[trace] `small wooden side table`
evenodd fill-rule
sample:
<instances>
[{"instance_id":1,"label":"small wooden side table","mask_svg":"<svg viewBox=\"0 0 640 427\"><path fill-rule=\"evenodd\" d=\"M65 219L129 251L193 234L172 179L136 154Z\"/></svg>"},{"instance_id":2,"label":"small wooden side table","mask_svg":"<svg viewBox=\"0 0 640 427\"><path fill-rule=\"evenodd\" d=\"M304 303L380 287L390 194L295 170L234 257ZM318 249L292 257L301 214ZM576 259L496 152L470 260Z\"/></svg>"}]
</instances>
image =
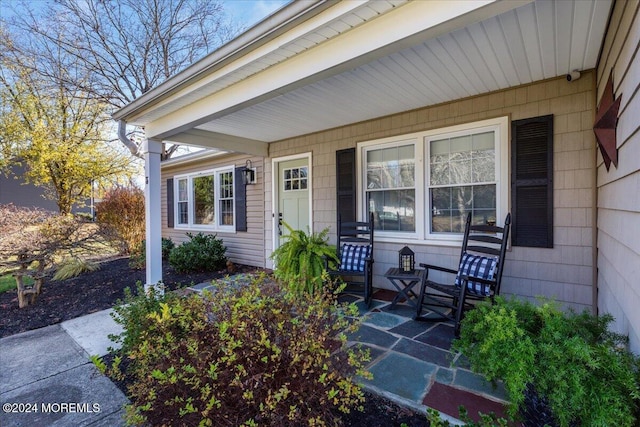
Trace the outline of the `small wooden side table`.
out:
<instances>
[{"instance_id":1,"label":"small wooden side table","mask_svg":"<svg viewBox=\"0 0 640 427\"><path fill-rule=\"evenodd\" d=\"M415 308L417 308L418 300L419 296L411 289L417 284L423 282L426 270L422 269L416 269L411 272L405 272L398 268L390 268L384 275L394 286L399 292L391 303L391 309L393 309L400 300L402 298ZM413 301L411 297L415 297L416 301Z\"/></svg>"}]
</instances>

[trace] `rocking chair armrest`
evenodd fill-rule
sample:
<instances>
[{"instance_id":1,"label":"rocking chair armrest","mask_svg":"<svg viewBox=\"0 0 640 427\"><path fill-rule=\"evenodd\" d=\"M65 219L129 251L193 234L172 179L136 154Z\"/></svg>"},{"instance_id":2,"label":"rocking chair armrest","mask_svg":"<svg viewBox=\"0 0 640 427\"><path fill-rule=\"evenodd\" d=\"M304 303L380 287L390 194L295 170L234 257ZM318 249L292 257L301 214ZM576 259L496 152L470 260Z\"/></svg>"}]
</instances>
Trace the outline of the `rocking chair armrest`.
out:
<instances>
[{"instance_id":1,"label":"rocking chair armrest","mask_svg":"<svg viewBox=\"0 0 640 427\"><path fill-rule=\"evenodd\" d=\"M466 282L471 281L484 284L491 285L496 285L497 282L495 280L491 280L471 275L464 275L464 274L460 276L461 281Z\"/></svg>"},{"instance_id":2,"label":"rocking chair armrest","mask_svg":"<svg viewBox=\"0 0 640 427\"><path fill-rule=\"evenodd\" d=\"M429 264L424 263L420 263L420 267L425 268L427 271L431 269L439 271L441 271L453 274L457 274L458 271L453 269L448 268Z\"/></svg>"}]
</instances>

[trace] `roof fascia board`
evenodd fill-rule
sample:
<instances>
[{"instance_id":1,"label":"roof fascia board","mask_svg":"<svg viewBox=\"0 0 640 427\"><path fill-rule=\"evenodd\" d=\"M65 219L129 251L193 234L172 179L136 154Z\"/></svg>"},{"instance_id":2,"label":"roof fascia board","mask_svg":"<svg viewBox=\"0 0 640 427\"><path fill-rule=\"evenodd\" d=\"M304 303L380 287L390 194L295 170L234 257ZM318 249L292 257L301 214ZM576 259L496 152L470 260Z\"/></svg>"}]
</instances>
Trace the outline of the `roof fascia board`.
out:
<instances>
[{"instance_id":1,"label":"roof fascia board","mask_svg":"<svg viewBox=\"0 0 640 427\"><path fill-rule=\"evenodd\" d=\"M280 63L214 94L193 103L146 125L148 136L160 139L170 139L172 134L181 132L261 101L269 99L301 86L358 66L422 39L438 36L470 24L505 12L530 2L532 0L494 2L493 0L473 2L463 1L434 1L412 1L392 11Z\"/></svg>"},{"instance_id":2,"label":"roof fascia board","mask_svg":"<svg viewBox=\"0 0 640 427\"><path fill-rule=\"evenodd\" d=\"M230 154L224 151L220 151L209 149L205 150L199 151L192 153L187 154L165 160L160 163L161 168L169 168L174 167L180 165L188 164Z\"/></svg>"},{"instance_id":3,"label":"roof fascia board","mask_svg":"<svg viewBox=\"0 0 640 427\"><path fill-rule=\"evenodd\" d=\"M172 142L202 147L214 148L222 151L249 154L262 157L268 157L268 144L264 142L235 136L198 129L191 129L191 130L173 135L169 141Z\"/></svg>"},{"instance_id":4,"label":"roof fascia board","mask_svg":"<svg viewBox=\"0 0 640 427\"><path fill-rule=\"evenodd\" d=\"M209 71L222 67L249 52L260 47L304 21L311 18L332 6L336 0L295 0L282 8L208 55L139 97L127 105L115 112L112 116L115 120L126 120L140 110L150 108L168 96L208 75Z\"/></svg>"}]
</instances>

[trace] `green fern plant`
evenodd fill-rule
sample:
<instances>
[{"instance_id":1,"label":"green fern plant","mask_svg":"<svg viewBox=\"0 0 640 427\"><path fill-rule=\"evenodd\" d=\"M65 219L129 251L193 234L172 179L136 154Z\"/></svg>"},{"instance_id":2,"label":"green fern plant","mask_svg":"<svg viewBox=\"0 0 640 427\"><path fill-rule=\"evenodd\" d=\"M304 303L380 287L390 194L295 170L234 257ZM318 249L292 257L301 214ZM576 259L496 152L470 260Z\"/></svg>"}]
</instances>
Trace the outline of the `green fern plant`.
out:
<instances>
[{"instance_id":1,"label":"green fern plant","mask_svg":"<svg viewBox=\"0 0 640 427\"><path fill-rule=\"evenodd\" d=\"M331 267L335 266L338 261L335 249L327 243L328 227L319 233L306 232L302 230L294 230L287 224L283 223L289 233L284 243L273 252L272 257L276 265L275 275L293 294L307 293L313 295L321 291L326 278L325 267L325 258Z\"/></svg>"}]
</instances>

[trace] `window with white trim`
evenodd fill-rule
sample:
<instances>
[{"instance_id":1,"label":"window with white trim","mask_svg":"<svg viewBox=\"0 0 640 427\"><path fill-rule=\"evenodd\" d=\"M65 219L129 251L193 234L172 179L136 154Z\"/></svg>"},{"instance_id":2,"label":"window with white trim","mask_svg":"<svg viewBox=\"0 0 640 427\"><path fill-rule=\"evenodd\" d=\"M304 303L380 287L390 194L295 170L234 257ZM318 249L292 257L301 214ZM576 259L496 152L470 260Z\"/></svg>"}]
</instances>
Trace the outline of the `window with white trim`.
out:
<instances>
[{"instance_id":1,"label":"window with white trim","mask_svg":"<svg viewBox=\"0 0 640 427\"><path fill-rule=\"evenodd\" d=\"M408 231L415 232L415 145L410 141L403 141L381 147L372 147L366 151L366 179L365 198L369 212L373 212L377 223L375 227L379 230Z\"/></svg>"},{"instance_id":2,"label":"window with white trim","mask_svg":"<svg viewBox=\"0 0 640 427\"><path fill-rule=\"evenodd\" d=\"M496 222L496 167L495 154L496 148L495 131L482 131L475 133L464 133L463 135L439 136L435 138L425 138L426 148L429 154L428 190L430 207L429 226L430 233L463 233L467 213L472 212L472 224Z\"/></svg>"},{"instance_id":3,"label":"window with white trim","mask_svg":"<svg viewBox=\"0 0 640 427\"><path fill-rule=\"evenodd\" d=\"M234 197L234 169L229 167L174 177L175 192L178 196L175 206L176 228L233 231L235 226Z\"/></svg>"},{"instance_id":4,"label":"window with white trim","mask_svg":"<svg viewBox=\"0 0 640 427\"><path fill-rule=\"evenodd\" d=\"M374 215L376 234L381 240L398 241L409 239L437 242L459 241L467 214L471 212L473 223L500 224L509 209L508 202L509 183L508 174L508 117L501 117L477 122L360 143L359 147L360 186L359 201L362 217L367 217L371 211Z\"/></svg>"}]
</instances>

